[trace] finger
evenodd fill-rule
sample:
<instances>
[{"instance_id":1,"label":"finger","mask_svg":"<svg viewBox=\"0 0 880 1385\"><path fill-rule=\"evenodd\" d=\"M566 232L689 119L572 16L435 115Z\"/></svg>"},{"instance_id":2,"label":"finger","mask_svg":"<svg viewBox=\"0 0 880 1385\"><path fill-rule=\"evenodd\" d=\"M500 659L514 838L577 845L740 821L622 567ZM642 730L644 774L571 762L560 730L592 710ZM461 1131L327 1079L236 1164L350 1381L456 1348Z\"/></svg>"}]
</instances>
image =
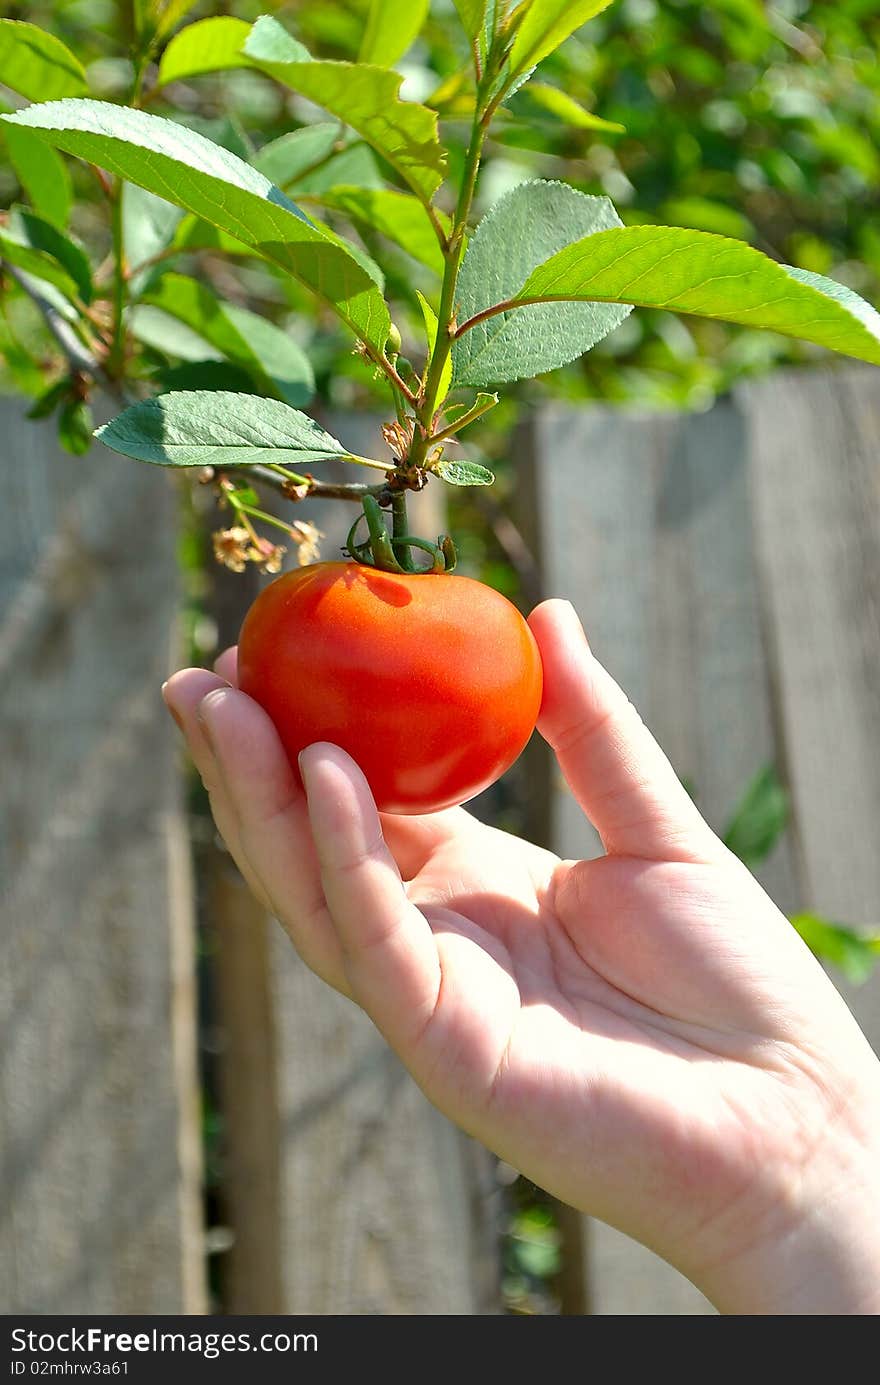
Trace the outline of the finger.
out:
<instances>
[{"instance_id":1,"label":"finger","mask_svg":"<svg viewBox=\"0 0 880 1385\"><path fill-rule=\"evenodd\" d=\"M260 706L245 694L228 687L213 691L201 702L198 714L211 747L223 789L235 813L238 826L239 861L256 880L306 963L330 984L347 993L349 989L342 964L342 952L327 909L311 833L305 796L286 756L273 723Z\"/></svg>"},{"instance_id":2,"label":"finger","mask_svg":"<svg viewBox=\"0 0 880 1385\"><path fill-rule=\"evenodd\" d=\"M440 993L440 965L436 945L428 921L407 897L399 871L383 837L379 816L366 779L350 757L337 747L320 742L301 753L300 766L307 793L311 826L320 864L325 897L343 950L346 970L354 996L397 1050L405 1055L428 1025Z\"/></svg>"},{"instance_id":3,"label":"finger","mask_svg":"<svg viewBox=\"0 0 880 1385\"><path fill-rule=\"evenodd\" d=\"M238 651L237 646L231 646L222 652L214 662L214 671L232 687L238 687L238 671L237 667Z\"/></svg>"},{"instance_id":4,"label":"finger","mask_svg":"<svg viewBox=\"0 0 880 1385\"><path fill-rule=\"evenodd\" d=\"M593 656L574 608L567 601L553 600L540 604L528 620L540 648L545 675L544 694L538 728L553 749L574 796L599 833L608 852L649 858L698 859L714 858L722 850L719 842L701 817L668 760L621 689Z\"/></svg>"},{"instance_id":5,"label":"finger","mask_svg":"<svg viewBox=\"0 0 880 1385\"><path fill-rule=\"evenodd\" d=\"M172 676L163 687L162 694L171 714L184 734L190 754L208 792L213 816L219 833L250 887L265 908L272 910L271 903L254 875L249 869L241 843L236 813L225 790L215 759L198 715L199 706L209 693L228 686L219 676L202 669L194 668L180 671Z\"/></svg>"},{"instance_id":6,"label":"finger","mask_svg":"<svg viewBox=\"0 0 880 1385\"><path fill-rule=\"evenodd\" d=\"M379 814L384 836L404 880L413 880L436 853L453 842L472 837L482 830L482 824L461 807L421 816L386 814Z\"/></svg>"}]
</instances>

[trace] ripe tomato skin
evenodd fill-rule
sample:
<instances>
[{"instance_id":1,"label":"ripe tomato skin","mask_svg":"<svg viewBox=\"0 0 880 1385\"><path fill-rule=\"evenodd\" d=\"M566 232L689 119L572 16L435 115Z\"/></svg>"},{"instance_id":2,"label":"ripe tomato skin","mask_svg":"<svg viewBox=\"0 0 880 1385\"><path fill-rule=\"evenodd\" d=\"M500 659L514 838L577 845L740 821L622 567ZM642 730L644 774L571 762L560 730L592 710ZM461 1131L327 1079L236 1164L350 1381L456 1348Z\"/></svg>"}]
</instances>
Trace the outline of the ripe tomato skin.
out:
<instances>
[{"instance_id":1,"label":"ripe tomato skin","mask_svg":"<svg viewBox=\"0 0 880 1385\"><path fill-rule=\"evenodd\" d=\"M363 769L381 811L415 815L461 804L495 781L519 755L531 735L542 700L542 668L536 642L522 616L507 599L475 579L447 574L395 574L351 562L317 563L279 577L261 592L246 615L239 640L239 687L263 706L275 724L294 769L301 750L320 739L343 747Z\"/></svg>"}]
</instances>

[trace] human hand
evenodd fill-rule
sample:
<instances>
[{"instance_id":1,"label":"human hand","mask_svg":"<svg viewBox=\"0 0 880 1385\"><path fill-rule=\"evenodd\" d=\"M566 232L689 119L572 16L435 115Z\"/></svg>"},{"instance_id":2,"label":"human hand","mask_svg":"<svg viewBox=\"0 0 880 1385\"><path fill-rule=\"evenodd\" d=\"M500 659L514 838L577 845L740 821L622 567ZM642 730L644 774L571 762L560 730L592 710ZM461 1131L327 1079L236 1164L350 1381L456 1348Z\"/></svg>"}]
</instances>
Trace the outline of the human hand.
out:
<instances>
[{"instance_id":1,"label":"human hand","mask_svg":"<svg viewBox=\"0 0 880 1385\"><path fill-rule=\"evenodd\" d=\"M553 600L530 617L546 671L540 729L555 751L572 792L602 837L607 855L595 861L566 861L479 822L462 808L420 818L379 815L358 767L336 746L313 745L300 757L305 794L262 708L234 688L234 650L221 657L216 674L194 669L175 674L164 691L210 794L217 826L255 893L280 920L310 967L366 1010L434 1103L448 1116L556 1196L643 1241L688 1275L724 1312L864 1314L880 1311L880 1233L868 1210L876 1203L880 1141L880 1066L843 1003L786 919L706 825L625 696L591 655L572 607Z\"/></svg>"}]
</instances>

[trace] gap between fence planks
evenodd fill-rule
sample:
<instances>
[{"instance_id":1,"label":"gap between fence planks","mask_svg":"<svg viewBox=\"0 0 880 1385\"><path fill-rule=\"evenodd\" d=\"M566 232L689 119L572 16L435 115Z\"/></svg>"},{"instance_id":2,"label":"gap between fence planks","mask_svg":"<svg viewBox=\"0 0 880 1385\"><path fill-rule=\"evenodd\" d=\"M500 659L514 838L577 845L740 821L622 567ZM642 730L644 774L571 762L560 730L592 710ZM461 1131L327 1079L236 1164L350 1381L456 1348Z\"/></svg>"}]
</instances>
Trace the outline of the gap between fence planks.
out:
<instances>
[{"instance_id":1,"label":"gap between fence planks","mask_svg":"<svg viewBox=\"0 0 880 1385\"><path fill-rule=\"evenodd\" d=\"M702 416L627 414L607 409L546 408L524 430L526 489L535 502L528 533L537 550L546 591L571 598L583 618L594 650L628 692L715 828L722 828L753 775L769 760L775 763L792 794L792 827L758 874L784 910L813 909L840 921L877 925L880 871L876 842L880 807L880 530L880 389L876 372L850 369L783 373L739 391ZM714 1311L690 1284L650 1253L597 1222L580 1239L586 1262L584 1300L568 1310L609 1314L700 1314ZM600 844L544 756L544 770L552 785L548 844L565 856L598 854ZM880 978L855 992L835 977L876 1048L880 1042Z\"/></svg>"},{"instance_id":2,"label":"gap between fence planks","mask_svg":"<svg viewBox=\"0 0 880 1385\"><path fill-rule=\"evenodd\" d=\"M188 845L183 836L176 748L158 690L169 669L177 609L175 500L166 474L98 452L76 459L58 449L51 424L26 421L21 401L0 398L3 492L9 523L0 568L0 715L5 767L0 787L3 966L0 970L0 1310L8 1313L199 1313L205 1309L200 1193L200 1135L196 1076L191 893Z\"/></svg>"}]
</instances>

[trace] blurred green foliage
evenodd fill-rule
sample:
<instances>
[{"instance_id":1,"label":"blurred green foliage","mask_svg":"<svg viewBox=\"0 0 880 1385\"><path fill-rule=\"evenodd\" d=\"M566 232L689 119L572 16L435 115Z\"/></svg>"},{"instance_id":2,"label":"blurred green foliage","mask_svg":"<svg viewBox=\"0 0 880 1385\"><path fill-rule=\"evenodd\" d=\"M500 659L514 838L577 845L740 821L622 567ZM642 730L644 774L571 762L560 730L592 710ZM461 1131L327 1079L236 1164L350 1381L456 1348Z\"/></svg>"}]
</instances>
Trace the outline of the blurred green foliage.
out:
<instances>
[{"instance_id":1,"label":"blurred green foliage","mask_svg":"<svg viewBox=\"0 0 880 1385\"><path fill-rule=\"evenodd\" d=\"M585 191L609 194L628 223L669 222L741 237L783 261L833 276L875 301L880 295L880 64L880 10L873 0L714 0L619 0L542 64L538 81L514 95L496 128L481 176L477 211L483 212L506 189L529 177L562 178ZM816 358L816 350L783 338L711 322L640 310L580 362L517 388L519 399L596 397L651 406L702 408L741 376ZM228 261L202 251L198 272L223 294L292 329L316 361L319 394L337 408L378 401L369 370L350 353L350 344L300 290L255 261ZM321 118L317 110L254 71L233 71L174 84L150 97L149 109L193 125L246 157L284 133ZM63 39L83 59L94 94L123 102L131 94L133 5L127 0L18 0L6 14L42 25ZM453 169L461 162L467 130L466 52L451 0L433 0L425 29L400 62L409 96L438 104ZM203 0L189 7L186 21L225 13L249 20L271 10L320 56L355 58L365 29L368 0L226 0ZM430 273L383 240L391 295L399 301L406 348L419 355L420 318L413 290L431 286ZM15 387L35 392L35 379L23 348L38 330L29 306L12 302L0 338ZM76 201L72 228L92 247L106 237L98 185L87 169L71 161ZM317 172L310 194L363 175L374 156L357 142L335 166ZM490 453L498 450L512 415L498 410L481 431ZM21 196L13 166L3 163L0 198L7 203ZM148 354L147 361L161 371L172 352ZM345 224L306 198L308 213ZM191 262L180 256L174 268L191 271ZM361 229L367 250L377 235ZM591 115L624 128L605 129Z\"/></svg>"}]
</instances>

